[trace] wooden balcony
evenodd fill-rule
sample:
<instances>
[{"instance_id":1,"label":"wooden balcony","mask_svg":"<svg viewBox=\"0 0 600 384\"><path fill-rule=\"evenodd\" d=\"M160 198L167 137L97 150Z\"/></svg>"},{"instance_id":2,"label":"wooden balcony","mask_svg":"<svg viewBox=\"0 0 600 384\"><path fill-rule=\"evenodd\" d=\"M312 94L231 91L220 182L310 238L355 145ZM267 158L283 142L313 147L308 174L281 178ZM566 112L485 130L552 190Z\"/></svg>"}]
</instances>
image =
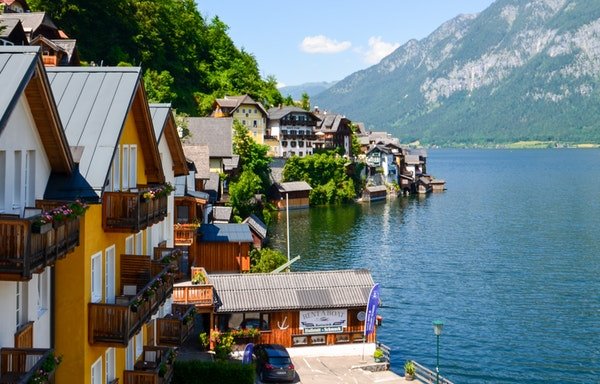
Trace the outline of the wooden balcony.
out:
<instances>
[{"instance_id":1,"label":"wooden balcony","mask_svg":"<svg viewBox=\"0 0 600 384\"><path fill-rule=\"evenodd\" d=\"M52 67L57 66L58 60L57 56L55 55L43 55L42 57L44 66L48 66Z\"/></svg>"},{"instance_id":2,"label":"wooden balcony","mask_svg":"<svg viewBox=\"0 0 600 384\"><path fill-rule=\"evenodd\" d=\"M141 361L135 362L134 370L125 370L123 373L123 384L162 384L170 383L173 377L173 364L174 356L171 348L161 347L145 346Z\"/></svg>"},{"instance_id":3,"label":"wooden balcony","mask_svg":"<svg viewBox=\"0 0 600 384\"><path fill-rule=\"evenodd\" d=\"M197 224L174 224L174 240L175 246L190 246L194 243L197 232L198 226Z\"/></svg>"},{"instance_id":4,"label":"wooden balcony","mask_svg":"<svg viewBox=\"0 0 600 384\"><path fill-rule=\"evenodd\" d=\"M49 378L48 383L54 383L53 375L53 371L47 373L45 370L44 362L48 359L53 359L52 349L15 348L0 348L0 383L17 384L26 384L31 382L35 375L40 373L40 371L46 372ZM54 363L50 365L54 368Z\"/></svg>"},{"instance_id":5,"label":"wooden balcony","mask_svg":"<svg viewBox=\"0 0 600 384\"><path fill-rule=\"evenodd\" d=\"M162 318L157 319L157 344L165 346L181 346L192 332L194 328L194 316L196 312L194 305L190 305L172 304L172 313Z\"/></svg>"},{"instance_id":6,"label":"wooden balcony","mask_svg":"<svg viewBox=\"0 0 600 384\"><path fill-rule=\"evenodd\" d=\"M167 196L163 195L152 198L145 198L144 195L151 189L141 189L137 191L121 192L104 192L102 197L103 201L103 227L105 232L120 232L135 233L163 220L167 214Z\"/></svg>"},{"instance_id":7,"label":"wooden balcony","mask_svg":"<svg viewBox=\"0 0 600 384\"><path fill-rule=\"evenodd\" d=\"M173 303L180 304L193 304L198 309L213 309L213 285L208 283L200 284L194 284L190 281L186 282L178 283L173 287Z\"/></svg>"},{"instance_id":8,"label":"wooden balcony","mask_svg":"<svg viewBox=\"0 0 600 384\"><path fill-rule=\"evenodd\" d=\"M52 223L45 224L40 227L34 224L39 215L24 219L11 215L0 215L0 280L23 281L31 279L32 274L54 264L57 260L65 257L68 253L73 251L79 244L80 224L78 218Z\"/></svg>"},{"instance_id":9,"label":"wooden balcony","mask_svg":"<svg viewBox=\"0 0 600 384\"><path fill-rule=\"evenodd\" d=\"M116 297L114 304L104 303L88 303L88 331L89 343L93 345L100 345L122 347L126 347L130 338L136 334L173 292L173 276L168 265L166 267L161 260L150 260L150 256L134 255L121 255L121 281L124 295ZM134 291L135 295L128 295L130 288ZM154 276L149 281L146 276ZM155 274L157 270L161 271Z\"/></svg>"}]
</instances>

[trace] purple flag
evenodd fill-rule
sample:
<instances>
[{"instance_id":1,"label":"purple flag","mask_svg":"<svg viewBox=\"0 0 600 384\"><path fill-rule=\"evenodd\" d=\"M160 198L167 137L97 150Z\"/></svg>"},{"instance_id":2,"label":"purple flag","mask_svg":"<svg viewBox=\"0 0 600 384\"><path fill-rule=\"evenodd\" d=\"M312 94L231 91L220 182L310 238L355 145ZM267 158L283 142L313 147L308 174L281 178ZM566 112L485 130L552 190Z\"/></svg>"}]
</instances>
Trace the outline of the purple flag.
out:
<instances>
[{"instance_id":1,"label":"purple flag","mask_svg":"<svg viewBox=\"0 0 600 384\"><path fill-rule=\"evenodd\" d=\"M245 348L242 361L242 364L251 364L252 362L252 357L254 344L252 343L248 343Z\"/></svg>"},{"instance_id":2,"label":"purple flag","mask_svg":"<svg viewBox=\"0 0 600 384\"><path fill-rule=\"evenodd\" d=\"M364 335L367 336L374 332L374 329L379 301L380 294L379 289L379 282L372 287L369 296L369 298L366 309L365 322Z\"/></svg>"}]
</instances>

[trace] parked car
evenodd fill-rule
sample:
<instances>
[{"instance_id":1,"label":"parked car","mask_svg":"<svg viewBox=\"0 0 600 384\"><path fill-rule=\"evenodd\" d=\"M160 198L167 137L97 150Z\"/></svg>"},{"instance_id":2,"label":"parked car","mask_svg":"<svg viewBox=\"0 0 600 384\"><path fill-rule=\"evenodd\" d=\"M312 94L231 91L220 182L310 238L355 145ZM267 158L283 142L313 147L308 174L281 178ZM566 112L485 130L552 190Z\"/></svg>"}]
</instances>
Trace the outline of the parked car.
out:
<instances>
[{"instance_id":1,"label":"parked car","mask_svg":"<svg viewBox=\"0 0 600 384\"><path fill-rule=\"evenodd\" d=\"M256 344L254 347L254 352L257 372L261 381L275 381L292 382L295 378L296 374L294 366L288 353L285 347L279 344Z\"/></svg>"}]
</instances>

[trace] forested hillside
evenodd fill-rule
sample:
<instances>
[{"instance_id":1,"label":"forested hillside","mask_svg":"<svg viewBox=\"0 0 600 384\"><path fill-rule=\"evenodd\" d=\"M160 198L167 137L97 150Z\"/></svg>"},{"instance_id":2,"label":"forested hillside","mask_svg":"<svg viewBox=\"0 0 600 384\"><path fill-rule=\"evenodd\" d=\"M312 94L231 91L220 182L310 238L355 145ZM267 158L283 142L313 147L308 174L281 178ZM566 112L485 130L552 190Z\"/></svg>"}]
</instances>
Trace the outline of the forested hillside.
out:
<instances>
[{"instance_id":1,"label":"forested hillside","mask_svg":"<svg viewBox=\"0 0 600 384\"><path fill-rule=\"evenodd\" d=\"M375 66L351 75L311 100L314 104L323 105L356 121L363 121L371 130L388 130L405 142L420 140L424 144L455 145L500 145L513 142L534 140L567 143L600 143L600 0L498 0L478 15L462 15L444 24L425 39L409 41Z\"/></svg>"},{"instance_id":2,"label":"forested hillside","mask_svg":"<svg viewBox=\"0 0 600 384\"><path fill-rule=\"evenodd\" d=\"M207 22L198 11L194 0L28 0L32 10L48 12L55 24L72 38L77 39L81 59L89 63L93 62L97 65L115 65L124 64L141 65L145 73L146 87L152 100L158 102L172 102L179 112L185 112L192 115L203 115L209 112L213 100L226 94L248 94L268 107L282 102L275 77L261 78L258 65L253 55L237 48L227 33L228 27L216 17Z\"/></svg>"}]
</instances>

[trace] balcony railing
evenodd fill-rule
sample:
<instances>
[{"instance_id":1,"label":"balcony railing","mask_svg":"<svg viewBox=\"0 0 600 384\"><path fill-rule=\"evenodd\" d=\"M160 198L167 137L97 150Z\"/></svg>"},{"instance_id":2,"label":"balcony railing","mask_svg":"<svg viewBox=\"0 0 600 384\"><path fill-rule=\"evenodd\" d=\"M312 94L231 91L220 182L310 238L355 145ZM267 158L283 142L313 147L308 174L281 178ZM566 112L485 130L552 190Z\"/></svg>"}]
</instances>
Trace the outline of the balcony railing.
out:
<instances>
[{"instance_id":1,"label":"balcony railing","mask_svg":"<svg viewBox=\"0 0 600 384\"><path fill-rule=\"evenodd\" d=\"M157 345L174 346L181 346L194 329L194 315L196 312L194 305L187 305L173 304L172 309L172 313L162 318L157 319Z\"/></svg>"},{"instance_id":2,"label":"balcony railing","mask_svg":"<svg viewBox=\"0 0 600 384\"><path fill-rule=\"evenodd\" d=\"M0 280L29 280L34 272L41 270L47 266L53 265L57 259L63 258L79 244L80 223L78 218L66 220L61 222L47 223L40 226L35 224L40 216L35 216L25 219L10 215L0 215Z\"/></svg>"},{"instance_id":3,"label":"balcony railing","mask_svg":"<svg viewBox=\"0 0 600 384\"><path fill-rule=\"evenodd\" d=\"M162 271L155 276L141 289L136 291L135 295L123 295L117 297L114 304L102 303L89 303L89 343L111 346L127 346L129 339L137 333L166 300L173 291L173 277L169 266L163 267ZM151 261L153 271L161 266L161 261ZM135 257L149 261L149 257L134 255ZM122 254L122 258L127 256Z\"/></svg>"},{"instance_id":4,"label":"balcony railing","mask_svg":"<svg viewBox=\"0 0 600 384\"><path fill-rule=\"evenodd\" d=\"M103 227L106 232L137 232L163 220L167 214L167 195L162 195L151 198L145 196L151 189L142 189L137 191L121 192L103 192Z\"/></svg>"},{"instance_id":5,"label":"balcony railing","mask_svg":"<svg viewBox=\"0 0 600 384\"><path fill-rule=\"evenodd\" d=\"M281 123L280 121L281 126L316 126L317 123L315 121L305 120L285 119L281 119Z\"/></svg>"},{"instance_id":6,"label":"balcony railing","mask_svg":"<svg viewBox=\"0 0 600 384\"><path fill-rule=\"evenodd\" d=\"M43 371L42 366L47 359L52 357L52 349L13 348L0 348L0 383L17 384L28 384L35 376ZM53 372L47 372L49 376L49 383L53 383Z\"/></svg>"},{"instance_id":7,"label":"balcony railing","mask_svg":"<svg viewBox=\"0 0 600 384\"><path fill-rule=\"evenodd\" d=\"M173 288L173 303L180 304L192 304L197 308L213 308L213 287L208 280L206 272L203 268L192 267L192 276L199 272L202 277L201 281L197 285L195 282L189 281L176 284Z\"/></svg>"},{"instance_id":8,"label":"balcony railing","mask_svg":"<svg viewBox=\"0 0 600 384\"><path fill-rule=\"evenodd\" d=\"M58 60L57 56L55 55L42 55L44 67L45 66L57 66Z\"/></svg>"},{"instance_id":9,"label":"balcony railing","mask_svg":"<svg viewBox=\"0 0 600 384\"><path fill-rule=\"evenodd\" d=\"M194 224L174 224L174 242L176 246L191 246L194 242L197 233L198 225Z\"/></svg>"},{"instance_id":10,"label":"balcony railing","mask_svg":"<svg viewBox=\"0 0 600 384\"><path fill-rule=\"evenodd\" d=\"M173 364L174 356L171 348L161 347L145 346L141 360L135 363L134 370L125 370L123 376L123 384L157 384L170 383L173 377Z\"/></svg>"}]
</instances>

